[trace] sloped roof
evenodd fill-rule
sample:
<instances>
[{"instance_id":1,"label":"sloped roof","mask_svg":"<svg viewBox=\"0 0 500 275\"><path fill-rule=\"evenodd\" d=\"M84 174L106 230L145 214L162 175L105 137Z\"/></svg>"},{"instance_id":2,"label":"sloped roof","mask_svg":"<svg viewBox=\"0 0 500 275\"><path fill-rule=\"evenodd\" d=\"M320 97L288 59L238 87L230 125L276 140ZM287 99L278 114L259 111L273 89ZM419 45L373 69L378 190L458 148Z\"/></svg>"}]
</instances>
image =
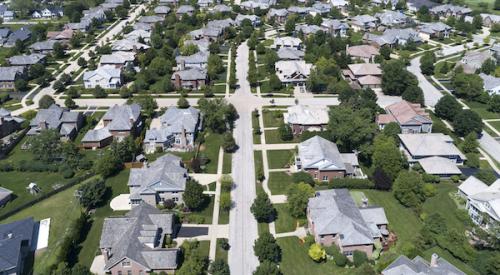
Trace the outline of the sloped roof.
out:
<instances>
[{"instance_id":1,"label":"sloped roof","mask_svg":"<svg viewBox=\"0 0 500 275\"><path fill-rule=\"evenodd\" d=\"M419 104L415 103L411 103L405 100L403 100L396 103L390 105L386 107L387 114L393 117L393 121L395 121L401 125L413 125L432 124L432 121L429 115Z\"/></svg>"},{"instance_id":2,"label":"sloped roof","mask_svg":"<svg viewBox=\"0 0 500 275\"><path fill-rule=\"evenodd\" d=\"M423 133L419 134L400 134L398 135L402 143L412 156L417 156L421 157L430 156L460 156L461 159L465 159L464 155L453 143L453 139L450 137L441 133Z\"/></svg>"},{"instance_id":3,"label":"sloped roof","mask_svg":"<svg viewBox=\"0 0 500 275\"><path fill-rule=\"evenodd\" d=\"M489 187L488 186L480 180L478 179L474 176L469 176L463 183L459 185L458 189L468 196L470 196L480 192L483 190L487 190L485 189Z\"/></svg>"},{"instance_id":4,"label":"sloped roof","mask_svg":"<svg viewBox=\"0 0 500 275\"><path fill-rule=\"evenodd\" d=\"M300 50L294 49L296 48L281 47L277 52L279 59L284 60L301 60L305 56L305 52Z\"/></svg>"},{"instance_id":5,"label":"sloped roof","mask_svg":"<svg viewBox=\"0 0 500 275\"><path fill-rule=\"evenodd\" d=\"M328 108L325 106L316 106L296 105L287 108L287 113L284 114L284 119L285 123L293 124L308 125L314 125L327 124L329 120L328 113Z\"/></svg>"},{"instance_id":6,"label":"sloped roof","mask_svg":"<svg viewBox=\"0 0 500 275\"><path fill-rule=\"evenodd\" d=\"M69 111L65 110L57 105L56 104L52 104L48 109L39 109L34 119L31 120L30 125L30 126L35 127L36 127L42 122L46 123L49 129L55 129L59 127L62 122L61 120L63 112L67 112Z\"/></svg>"},{"instance_id":7,"label":"sloped roof","mask_svg":"<svg viewBox=\"0 0 500 275\"><path fill-rule=\"evenodd\" d=\"M499 88L500 86L500 78L494 76L483 74L485 73L480 73L479 75L483 80L483 88L487 91Z\"/></svg>"},{"instance_id":8,"label":"sloped roof","mask_svg":"<svg viewBox=\"0 0 500 275\"><path fill-rule=\"evenodd\" d=\"M24 72L24 68L21 66L11 66L7 67L0 67L0 81L15 81L18 76Z\"/></svg>"},{"instance_id":9,"label":"sloped roof","mask_svg":"<svg viewBox=\"0 0 500 275\"><path fill-rule=\"evenodd\" d=\"M348 67L351 72L356 76L371 75L382 75L382 71L380 65L381 64L365 63L359 63L357 64L349 64Z\"/></svg>"},{"instance_id":10,"label":"sloped roof","mask_svg":"<svg viewBox=\"0 0 500 275\"><path fill-rule=\"evenodd\" d=\"M171 79L171 80L175 80L177 74L178 76L179 74L180 79L184 81L195 80L203 80L207 78L207 71L203 69L192 68L190 69L177 71L172 74Z\"/></svg>"},{"instance_id":11,"label":"sloped roof","mask_svg":"<svg viewBox=\"0 0 500 275\"><path fill-rule=\"evenodd\" d=\"M189 133L195 132L198 125L199 125L200 115L200 111L197 109L191 106L185 109L181 109L175 106L173 107L169 107L164 114L160 117L160 121L163 126L168 126L172 127L172 130L176 132L181 132L183 128Z\"/></svg>"},{"instance_id":12,"label":"sloped roof","mask_svg":"<svg viewBox=\"0 0 500 275\"><path fill-rule=\"evenodd\" d=\"M31 65L35 64L39 62L46 57L45 55L41 54L31 54L29 55L21 55L13 56L9 58L9 64L13 65L17 65L21 66L26 65Z\"/></svg>"},{"instance_id":13,"label":"sloped roof","mask_svg":"<svg viewBox=\"0 0 500 275\"><path fill-rule=\"evenodd\" d=\"M308 169L309 168L323 170L339 171L346 170L346 164L344 161L344 159L338 149L336 144L323 138L319 136L315 136L305 141L298 144L298 155L304 169Z\"/></svg>"},{"instance_id":14,"label":"sloped roof","mask_svg":"<svg viewBox=\"0 0 500 275\"><path fill-rule=\"evenodd\" d=\"M379 50L375 47L370 45L358 45L356 46L349 46L346 51L347 54L353 57L368 58L372 57L373 56L380 55L380 54Z\"/></svg>"},{"instance_id":15,"label":"sloped roof","mask_svg":"<svg viewBox=\"0 0 500 275\"><path fill-rule=\"evenodd\" d=\"M108 129L112 131L115 130L131 130L134 123L138 120L140 115L141 109L140 105L134 103L129 105L122 105L120 106L115 104L107 111L103 117L103 120L112 120L107 126Z\"/></svg>"},{"instance_id":16,"label":"sloped roof","mask_svg":"<svg viewBox=\"0 0 500 275\"><path fill-rule=\"evenodd\" d=\"M436 175L458 175L462 174L462 173L454 161L443 157L433 156L435 157L429 157L417 160L423 169L427 174Z\"/></svg>"},{"instance_id":17,"label":"sloped roof","mask_svg":"<svg viewBox=\"0 0 500 275\"><path fill-rule=\"evenodd\" d=\"M382 271L382 275L399 275L403 274L408 275L465 275L465 273L461 271L456 267L444 259L436 255L438 254L433 254L434 257L437 257L436 265L432 265L426 260L419 256L416 257L412 260L403 255L399 256L398 258Z\"/></svg>"},{"instance_id":18,"label":"sloped roof","mask_svg":"<svg viewBox=\"0 0 500 275\"><path fill-rule=\"evenodd\" d=\"M120 78L121 76L121 70L116 68L116 67L109 65L105 65L97 68L96 70L84 72L83 76L83 80L85 81L96 76L109 82L113 79Z\"/></svg>"},{"instance_id":19,"label":"sloped roof","mask_svg":"<svg viewBox=\"0 0 500 275\"><path fill-rule=\"evenodd\" d=\"M92 129L88 131L87 132L84 136L81 141L84 142L99 142L112 136L108 129L109 128L103 127L105 128L96 129Z\"/></svg>"},{"instance_id":20,"label":"sloped roof","mask_svg":"<svg viewBox=\"0 0 500 275\"><path fill-rule=\"evenodd\" d=\"M21 249L23 241L27 240L30 244L33 237L35 222L32 217L30 217L25 219L16 221L6 224L0 224L0 270L6 270L15 269L19 262L19 258L22 257Z\"/></svg>"},{"instance_id":21,"label":"sloped roof","mask_svg":"<svg viewBox=\"0 0 500 275\"><path fill-rule=\"evenodd\" d=\"M348 24L336 19L324 19L320 25L329 29L337 30L342 29L349 29L349 25Z\"/></svg>"}]
</instances>

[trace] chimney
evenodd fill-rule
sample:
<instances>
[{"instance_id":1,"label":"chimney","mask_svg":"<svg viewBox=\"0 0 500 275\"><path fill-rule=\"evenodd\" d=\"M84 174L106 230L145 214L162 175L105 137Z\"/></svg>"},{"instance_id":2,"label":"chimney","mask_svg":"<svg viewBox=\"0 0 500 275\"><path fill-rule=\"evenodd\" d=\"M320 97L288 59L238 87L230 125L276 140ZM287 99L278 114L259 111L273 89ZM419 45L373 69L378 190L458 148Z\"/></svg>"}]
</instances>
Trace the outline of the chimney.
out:
<instances>
[{"instance_id":1,"label":"chimney","mask_svg":"<svg viewBox=\"0 0 500 275\"><path fill-rule=\"evenodd\" d=\"M185 128L182 128L180 143L181 147L184 148L186 147L187 143L186 135L186 131Z\"/></svg>"},{"instance_id":2,"label":"chimney","mask_svg":"<svg viewBox=\"0 0 500 275\"><path fill-rule=\"evenodd\" d=\"M47 129L47 125L45 120L41 121L40 121L38 125L41 130L45 130Z\"/></svg>"},{"instance_id":3,"label":"chimney","mask_svg":"<svg viewBox=\"0 0 500 275\"><path fill-rule=\"evenodd\" d=\"M436 267L438 266L438 262L439 256L435 253L433 253L431 257L431 259L430 266L432 267Z\"/></svg>"},{"instance_id":4,"label":"chimney","mask_svg":"<svg viewBox=\"0 0 500 275\"><path fill-rule=\"evenodd\" d=\"M366 208L368 205L368 199L365 197L362 198L362 203L361 207L364 208Z\"/></svg>"},{"instance_id":5,"label":"chimney","mask_svg":"<svg viewBox=\"0 0 500 275\"><path fill-rule=\"evenodd\" d=\"M181 86L181 79L179 74L175 74L175 84L176 88L180 88Z\"/></svg>"},{"instance_id":6,"label":"chimney","mask_svg":"<svg viewBox=\"0 0 500 275\"><path fill-rule=\"evenodd\" d=\"M181 60L180 64L178 65L180 66L179 69L181 70L185 70L185 60Z\"/></svg>"}]
</instances>

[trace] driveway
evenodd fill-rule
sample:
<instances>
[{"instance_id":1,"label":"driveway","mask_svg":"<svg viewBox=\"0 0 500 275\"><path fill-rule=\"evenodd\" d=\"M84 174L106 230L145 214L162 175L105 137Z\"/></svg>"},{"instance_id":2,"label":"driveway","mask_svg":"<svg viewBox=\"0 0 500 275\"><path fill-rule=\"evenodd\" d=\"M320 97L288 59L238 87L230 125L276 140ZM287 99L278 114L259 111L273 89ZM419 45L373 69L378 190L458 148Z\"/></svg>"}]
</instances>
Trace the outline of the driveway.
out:
<instances>
[{"instance_id":1,"label":"driveway","mask_svg":"<svg viewBox=\"0 0 500 275\"><path fill-rule=\"evenodd\" d=\"M429 82L421 72L420 67L420 56L411 60L411 64L407 68L410 72L416 76L418 80L419 86L422 90L424 94L424 101L426 106L434 108L434 107L438 101L443 95L440 91Z\"/></svg>"},{"instance_id":2,"label":"driveway","mask_svg":"<svg viewBox=\"0 0 500 275\"><path fill-rule=\"evenodd\" d=\"M209 229L209 227L195 227L185 226L181 226L181 227L178 232L177 231L176 237L183 238L191 238L208 235Z\"/></svg>"},{"instance_id":3,"label":"driveway","mask_svg":"<svg viewBox=\"0 0 500 275\"><path fill-rule=\"evenodd\" d=\"M129 202L129 200L130 194L121 194L111 200L110 204L110 208L114 211L126 211L131 210L131 206Z\"/></svg>"}]
</instances>

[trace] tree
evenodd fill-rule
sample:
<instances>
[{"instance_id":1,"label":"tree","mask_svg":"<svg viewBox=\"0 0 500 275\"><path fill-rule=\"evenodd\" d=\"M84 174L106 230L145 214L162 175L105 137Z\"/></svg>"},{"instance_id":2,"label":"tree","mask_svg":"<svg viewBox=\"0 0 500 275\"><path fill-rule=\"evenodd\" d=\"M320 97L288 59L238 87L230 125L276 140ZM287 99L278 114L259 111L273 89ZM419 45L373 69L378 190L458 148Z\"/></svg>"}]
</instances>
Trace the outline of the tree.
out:
<instances>
[{"instance_id":1,"label":"tree","mask_svg":"<svg viewBox=\"0 0 500 275\"><path fill-rule=\"evenodd\" d=\"M494 171L493 170L485 169L480 169L474 176L488 185L490 185L496 180L496 176Z\"/></svg>"},{"instance_id":2,"label":"tree","mask_svg":"<svg viewBox=\"0 0 500 275\"><path fill-rule=\"evenodd\" d=\"M427 52L421 57L420 62L420 68L422 73L426 75L433 75L434 73L434 63L436 62L436 58L433 52Z\"/></svg>"},{"instance_id":3,"label":"tree","mask_svg":"<svg viewBox=\"0 0 500 275\"><path fill-rule=\"evenodd\" d=\"M190 209L194 209L194 210L198 209L205 204L206 197L203 193L204 189L202 185L200 185L197 181L193 180L188 180L186 183L185 190L182 196L183 198L184 204Z\"/></svg>"},{"instance_id":4,"label":"tree","mask_svg":"<svg viewBox=\"0 0 500 275\"><path fill-rule=\"evenodd\" d=\"M282 82L281 81L276 74L271 74L269 77L269 84L270 88L274 91L278 91L281 90L282 86Z\"/></svg>"},{"instance_id":5,"label":"tree","mask_svg":"<svg viewBox=\"0 0 500 275\"><path fill-rule=\"evenodd\" d=\"M255 218L258 222L270 222L274 220L276 216L276 210L273 206L269 198L266 193L262 192L259 192L254 200L254 201L251 207L251 211Z\"/></svg>"},{"instance_id":6,"label":"tree","mask_svg":"<svg viewBox=\"0 0 500 275\"><path fill-rule=\"evenodd\" d=\"M45 95L40 99L39 104L39 108L42 109L47 109L53 104L55 104L55 100L49 95Z\"/></svg>"},{"instance_id":7,"label":"tree","mask_svg":"<svg viewBox=\"0 0 500 275\"><path fill-rule=\"evenodd\" d=\"M232 104L228 104L225 99L219 98L215 98L213 99L199 99L198 104L200 110L204 115L204 124L206 128L214 132L219 133L223 133L234 128L234 121L238 118L238 114L236 110Z\"/></svg>"},{"instance_id":8,"label":"tree","mask_svg":"<svg viewBox=\"0 0 500 275\"><path fill-rule=\"evenodd\" d=\"M437 104L435 106L435 112L438 117L445 119L450 121L453 120L458 113L462 108L460 104L452 95L446 94L438 100Z\"/></svg>"},{"instance_id":9,"label":"tree","mask_svg":"<svg viewBox=\"0 0 500 275\"><path fill-rule=\"evenodd\" d=\"M215 259L210 265L209 269L209 273L213 275L230 275L230 271L229 266L225 260L221 259Z\"/></svg>"},{"instance_id":10,"label":"tree","mask_svg":"<svg viewBox=\"0 0 500 275\"><path fill-rule=\"evenodd\" d=\"M403 94L403 93L408 87L412 85L417 86L418 82L415 76L406 70L404 61L399 60L390 60L382 66L383 71L382 80L382 89L385 94L398 96Z\"/></svg>"},{"instance_id":11,"label":"tree","mask_svg":"<svg viewBox=\"0 0 500 275\"><path fill-rule=\"evenodd\" d=\"M121 5L120 5L115 8L115 13L117 17L122 18L126 18L128 14L128 12L126 8Z\"/></svg>"},{"instance_id":12,"label":"tree","mask_svg":"<svg viewBox=\"0 0 500 275\"><path fill-rule=\"evenodd\" d=\"M228 132L229 133L225 133L223 137L223 142L222 146L225 152L228 153L232 153L236 151L238 147L234 138L232 134Z\"/></svg>"},{"instance_id":13,"label":"tree","mask_svg":"<svg viewBox=\"0 0 500 275\"><path fill-rule=\"evenodd\" d=\"M112 151L107 150L95 163L94 170L97 174L101 174L104 178L106 178L116 173L121 169L123 165L122 163Z\"/></svg>"},{"instance_id":14,"label":"tree","mask_svg":"<svg viewBox=\"0 0 500 275\"><path fill-rule=\"evenodd\" d=\"M500 95L496 94L495 94L491 96L489 101L488 102L488 110L492 112L499 113L500 113Z\"/></svg>"},{"instance_id":15,"label":"tree","mask_svg":"<svg viewBox=\"0 0 500 275\"><path fill-rule=\"evenodd\" d=\"M463 137L471 133L478 135L482 132L483 123L481 118L476 112L469 109L465 109L460 111L456 116L453 121L453 127L456 134Z\"/></svg>"},{"instance_id":16,"label":"tree","mask_svg":"<svg viewBox=\"0 0 500 275\"><path fill-rule=\"evenodd\" d=\"M280 262L281 258L281 248L280 248L272 234L266 232L261 234L259 238L255 241L254 246L254 253L258 258L260 262L268 261L276 263Z\"/></svg>"},{"instance_id":17,"label":"tree","mask_svg":"<svg viewBox=\"0 0 500 275\"><path fill-rule=\"evenodd\" d=\"M185 97L180 97L177 102L177 107L181 109L186 109L190 107L190 105L188 101Z\"/></svg>"},{"instance_id":18,"label":"tree","mask_svg":"<svg viewBox=\"0 0 500 275\"><path fill-rule=\"evenodd\" d=\"M431 22L432 20L432 16L430 13L429 9L426 5L422 5L417 12L417 16L418 20L422 21L423 22Z\"/></svg>"},{"instance_id":19,"label":"tree","mask_svg":"<svg viewBox=\"0 0 500 275\"><path fill-rule=\"evenodd\" d=\"M396 199L404 206L414 208L418 208L425 199L425 196L423 192L423 182L420 175L416 172L412 171L401 171L395 181L393 185L393 193Z\"/></svg>"},{"instance_id":20,"label":"tree","mask_svg":"<svg viewBox=\"0 0 500 275\"><path fill-rule=\"evenodd\" d=\"M103 202L104 196L106 192L106 188L104 180L100 179L94 179L87 183L82 186L78 189L80 193L80 204L84 207L88 209L93 208L97 206Z\"/></svg>"},{"instance_id":21,"label":"tree","mask_svg":"<svg viewBox=\"0 0 500 275\"><path fill-rule=\"evenodd\" d=\"M470 133L466 135L462 144L461 143L461 148L464 153L476 153L478 152L477 148L479 147L479 144L477 140L477 134L473 133Z\"/></svg>"},{"instance_id":22,"label":"tree","mask_svg":"<svg viewBox=\"0 0 500 275\"><path fill-rule=\"evenodd\" d=\"M57 159L60 155L61 151L61 143L60 138L59 131L52 129L46 129L48 130L41 131L39 135L34 136L30 139L31 151L35 158L47 163L52 162Z\"/></svg>"},{"instance_id":23,"label":"tree","mask_svg":"<svg viewBox=\"0 0 500 275\"><path fill-rule=\"evenodd\" d=\"M368 261L368 257L367 257L366 253L361 251L355 250L353 253L353 264L357 267L359 267Z\"/></svg>"},{"instance_id":24,"label":"tree","mask_svg":"<svg viewBox=\"0 0 500 275\"><path fill-rule=\"evenodd\" d=\"M97 98L103 98L107 97L107 93L106 92L103 88L98 85L93 89L93 95Z\"/></svg>"},{"instance_id":25,"label":"tree","mask_svg":"<svg viewBox=\"0 0 500 275\"><path fill-rule=\"evenodd\" d=\"M62 81L58 80L56 80L53 85L53 89L57 92L59 93L64 91L66 87L66 86Z\"/></svg>"},{"instance_id":26,"label":"tree","mask_svg":"<svg viewBox=\"0 0 500 275\"><path fill-rule=\"evenodd\" d=\"M282 122L279 127L278 130L279 136L280 134L280 139L284 141L289 141L293 139L293 133L291 127L287 124Z\"/></svg>"},{"instance_id":27,"label":"tree","mask_svg":"<svg viewBox=\"0 0 500 275\"><path fill-rule=\"evenodd\" d=\"M379 167L376 167L374 172L373 175L373 179L375 186L376 189L383 190L390 190L392 186L392 180L384 171L384 170Z\"/></svg>"},{"instance_id":28,"label":"tree","mask_svg":"<svg viewBox=\"0 0 500 275\"><path fill-rule=\"evenodd\" d=\"M57 58L63 58L65 56L65 52L64 47L61 43L57 42L56 41L53 45L53 55Z\"/></svg>"},{"instance_id":29,"label":"tree","mask_svg":"<svg viewBox=\"0 0 500 275\"><path fill-rule=\"evenodd\" d=\"M19 79L15 80L15 87L17 91L26 91L28 88L28 83L25 79L21 78L17 78Z\"/></svg>"},{"instance_id":30,"label":"tree","mask_svg":"<svg viewBox=\"0 0 500 275\"><path fill-rule=\"evenodd\" d=\"M374 140L372 160L373 165L383 170L390 179L395 179L403 167L403 157L393 138L382 135L378 135Z\"/></svg>"},{"instance_id":31,"label":"tree","mask_svg":"<svg viewBox=\"0 0 500 275\"><path fill-rule=\"evenodd\" d=\"M306 172L300 171L292 174L292 179L293 183L302 183L300 182L306 183L312 186L316 185L315 184L315 181L312 176L308 173Z\"/></svg>"},{"instance_id":32,"label":"tree","mask_svg":"<svg viewBox=\"0 0 500 275\"><path fill-rule=\"evenodd\" d=\"M149 118L152 118L155 112L155 111L158 107L156 100L151 96L149 95L144 95L146 96L134 97L134 102L141 106L141 110L144 115Z\"/></svg>"},{"instance_id":33,"label":"tree","mask_svg":"<svg viewBox=\"0 0 500 275\"><path fill-rule=\"evenodd\" d=\"M399 137L398 139L398 134L402 133L401 132L401 128L397 122L391 122L387 124L386 124L383 129L382 132L385 136L390 137L392 137L395 142L398 143Z\"/></svg>"},{"instance_id":34,"label":"tree","mask_svg":"<svg viewBox=\"0 0 500 275\"><path fill-rule=\"evenodd\" d=\"M402 99L413 103L417 103L421 105L424 105L424 95L422 90L419 86L415 85L411 85L406 88L402 95Z\"/></svg>"},{"instance_id":35,"label":"tree","mask_svg":"<svg viewBox=\"0 0 500 275\"><path fill-rule=\"evenodd\" d=\"M475 74L456 73L451 79L451 84L455 89L454 93L459 97L469 99L473 99L479 96L483 91L483 80L479 75Z\"/></svg>"},{"instance_id":36,"label":"tree","mask_svg":"<svg viewBox=\"0 0 500 275\"><path fill-rule=\"evenodd\" d=\"M389 60L390 59L391 49L389 46L385 45L380 48L380 54L385 60Z\"/></svg>"},{"instance_id":37,"label":"tree","mask_svg":"<svg viewBox=\"0 0 500 275\"><path fill-rule=\"evenodd\" d=\"M225 211L229 211L231 208L232 204L231 200L230 193L225 192L220 195L220 207Z\"/></svg>"},{"instance_id":38,"label":"tree","mask_svg":"<svg viewBox=\"0 0 500 275\"><path fill-rule=\"evenodd\" d=\"M87 61L82 57L80 57L77 61L78 66L83 67L81 68L85 68L87 65Z\"/></svg>"},{"instance_id":39,"label":"tree","mask_svg":"<svg viewBox=\"0 0 500 275\"><path fill-rule=\"evenodd\" d=\"M315 243L311 245L308 251L308 255L315 261L318 262L320 262L326 259L326 253L324 249L319 244Z\"/></svg>"},{"instance_id":40,"label":"tree","mask_svg":"<svg viewBox=\"0 0 500 275\"><path fill-rule=\"evenodd\" d=\"M364 110L355 110L349 106L335 106L330 109L328 129L332 136L331 140L337 143L338 146L345 150L349 150L358 149L363 144L370 142L374 135L376 130L376 126L372 121L371 114Z\"/></svg>"},{"instance_id":41,"label":"tree","mask_svg":"<svg viewBox=\"0 0 500 275\"><path fill-rule=\"evenodd\" d=\"M253 273L253 275L282 275L282 273L279 268L275 263L269 261L265 261L261 263L260 264L257 268Z\"/></svg>"},{"instance_id":42,"label":"tree","mask_svg":"<svg viewBox=\"0 0 500 275\"><path fill-rule=\"evenodd\" d=\"M500 10L500 0L495 0L494 5L494 9L496 10Z\"/></svg>"},{"instance_id":43,"label":"tree","mask_svg":"<svg viewBox=\"0 0 500 275\"><path fill-rule=\"evenodd\" d=\"M490 58L483 62L483 63L481 66L481 72L482 72L489 75L490 74L494 73L496 68L496 61Z\"/></svg>"},{"instance_id":44,"label":"tree","mask_svg":"<svg viewBox=\"0 0 500 275\"><path fill-rule=\"evenodd\" d=\"M64 102L65 106L69 109L75 109L77 106L75 102L72 98L68 97L69 98L66 98Z\"/></svg>"},{"instance_id":45,"label":"tree","mask_svg":"<svg viewBox=\"0 0 500 275\"><path fill-rule=\"evenodd\" d=\"M301 218L305 217L307 205L309 198L313 196L315 192L313 188L309 184L303 183L299 183L290 186L287 192L288 209L291 216L297 218Z\"/></svg>"},{"instance_id":46,"label":"tree","mask_svg":"<svg viewBox=\"0 0 500 275\"><path fill-rule=\"evenodd\" d=\"M224 71L224 68L222 60L219 55L215 54L211 54L208 58L207 68L207 72L210 79L216 79L218 74Z\"/></svg>"}]
</instances>

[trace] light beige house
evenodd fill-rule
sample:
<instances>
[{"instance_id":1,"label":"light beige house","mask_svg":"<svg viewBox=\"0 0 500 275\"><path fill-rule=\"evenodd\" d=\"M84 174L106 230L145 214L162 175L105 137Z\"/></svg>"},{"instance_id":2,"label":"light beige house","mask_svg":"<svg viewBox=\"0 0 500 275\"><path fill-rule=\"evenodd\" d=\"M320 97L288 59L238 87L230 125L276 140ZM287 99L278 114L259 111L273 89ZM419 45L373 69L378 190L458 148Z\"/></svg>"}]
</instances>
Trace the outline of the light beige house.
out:
<instances>
[{"instance_id":1,"label":"light beige house","mask_svg":"<svg viewBox=\"0 0 500 275\"><path fill-rule=\"evenodd\" d=\"M402 101L392 104L386 107L386 114L379 114L376 119L376 123L378 124L380 130L383 130L388 123L395 122L399 125L403 134L410 133L432 133L432 120L427 112L422 108L420 104L416 103L413 103L403 100Z\"/></svg>"},{"instance_id":2,"label":"light beige house","mask_svg":"<svg viewBox=\"0 0 500 275\"><path fill-rule=\"evenodd\" d=\"M382 71L379 64L367 63L362 63L358 64L352 64L348 65L348 69L343 70L344 79L348 80L351 83L360 87L358 88L379 88L381 85L381 81Z\"/></svg>"}]
</instances>

